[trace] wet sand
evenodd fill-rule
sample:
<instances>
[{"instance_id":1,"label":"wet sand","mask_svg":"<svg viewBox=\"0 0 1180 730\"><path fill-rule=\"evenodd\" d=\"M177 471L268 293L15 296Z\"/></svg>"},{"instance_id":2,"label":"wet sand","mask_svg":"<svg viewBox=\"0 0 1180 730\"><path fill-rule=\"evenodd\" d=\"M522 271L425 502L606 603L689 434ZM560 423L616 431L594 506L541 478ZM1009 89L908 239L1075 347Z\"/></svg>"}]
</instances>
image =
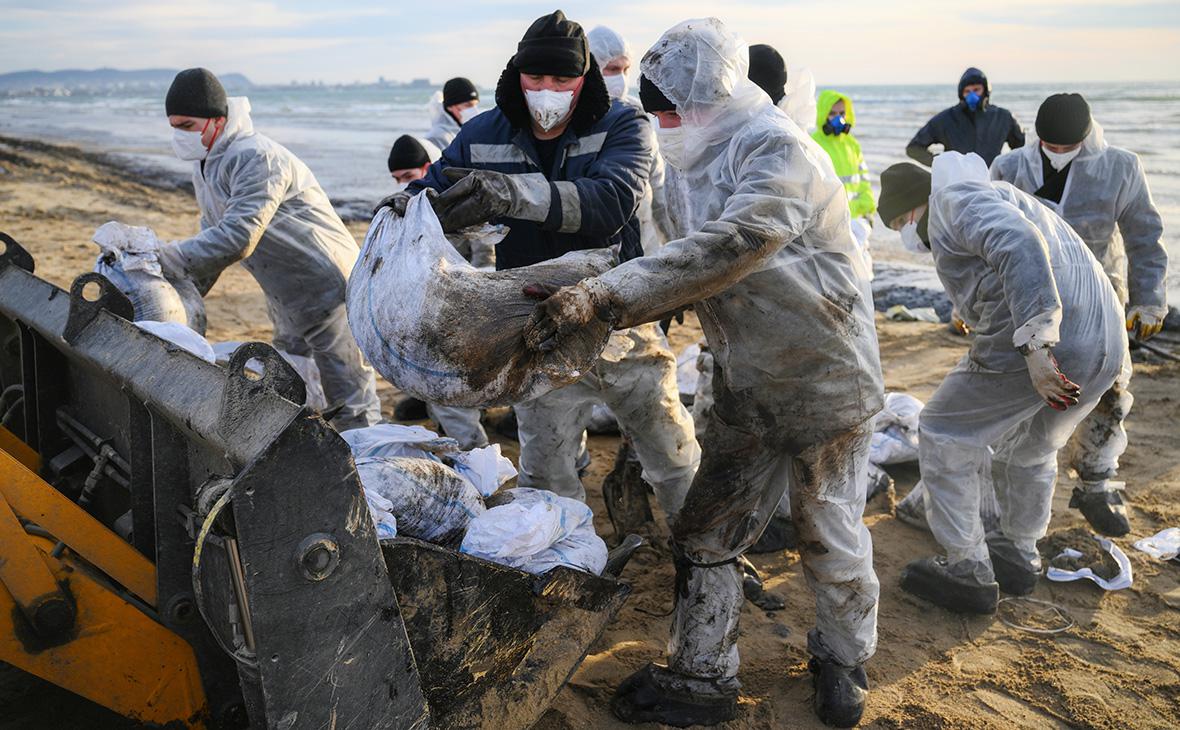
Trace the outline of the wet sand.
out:
<instances>
[{"instance_id":1,"label":"wet sand","mask_svg":"<svg viewBox=\"0 0 1180 730\"><path fill-rule=\"evenodd\" d=\"M1136 580L1130 589L1106 594L1089 582L1062 584L1042 580L1032 597L1060 605L1077 624L1066 632L1050 637L1017 631L995 618L961 618L902 593L897 583L905 563L938 550L932 537L896 521L884 500L873 500L866 510L881 588L879 649L867 668L872 691L863 726L885 728L996 727L1174 728L1180 725L1180 566L1156 561L1130 547L1133 540L1180 523L1180 363L1138 364L1132 387L1136 400L1129 422L1131 439L1120 477L1127 482L1134 531L1117 542L1131 558ZM22 143L0 137L0 226L35 256L38 274L62 287L92 267L98 250L89 240L95 228L109 220L153 227L163 239L181 238L197 231L197 209L190 191L127 171L106 159L69 148ZM740 716L728 728L821 727L812 712L805 636L814 619L814 602L795 553L753 557L771 589L786 598L786 609L770 614L747 604L743 611L740 643L743 693ZM608 710L612 688L644 663L662 659L668 629L674 571L659 535L653 548L639 552L623 576L634 584L635 592L537 727L548 729L626 728ZM936 324L887 322L877 316L887 387L926 399L966 349L966 342ZM17 676L9 669L0 672L0 728L123 727L127 725L77 699ZM271 331L260 290L241 266L227 269L208 298L210 340L268 340ZM600 535L611 537L599 486L613 464L617 438L592 437L593 464L586 480ZM1085 525L1080 514L1066 506L1077 477L1062 470L1050 533ZM677 351L701 336L692 319L671 331ZM918 478L916 464L893 469L899 495L905 494ZM396 390L382 383L383 411L391 417ZM516 443L503 440L506 452L515 459ZM365 225L349 224L360 241Z\"/></svg>"}]
</instances>

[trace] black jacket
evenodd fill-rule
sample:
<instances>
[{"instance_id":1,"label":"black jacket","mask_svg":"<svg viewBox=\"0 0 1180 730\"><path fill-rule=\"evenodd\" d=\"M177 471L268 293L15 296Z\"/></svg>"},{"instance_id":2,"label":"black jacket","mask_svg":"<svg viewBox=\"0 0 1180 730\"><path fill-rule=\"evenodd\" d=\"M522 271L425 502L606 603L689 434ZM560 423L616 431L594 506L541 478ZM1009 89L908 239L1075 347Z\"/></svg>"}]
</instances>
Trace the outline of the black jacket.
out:
<instances>
[{"instance_id":1,"label":"black jacket","mask_svg":"<svg viewBox=\"0 0 1180 730\"><path fill-rule=\"evenodd\" d=\"M924 125L908 144L906 151L909 156L924 165L931 165L934 155L927 149L934 144L942 144L945 151L956 151L964 154L975 152L989 165L999 155L1006 141L1011 150L1019 149L1025 142L1025 136L1018 122L1008 110L990 105L990 84L986 76L978 69L969 67L958 83L959 103L937 114ZM973 113L962 99L962 91L968 84L982 83L985 90L980 104Z\"/></svg>"}]
</instances>

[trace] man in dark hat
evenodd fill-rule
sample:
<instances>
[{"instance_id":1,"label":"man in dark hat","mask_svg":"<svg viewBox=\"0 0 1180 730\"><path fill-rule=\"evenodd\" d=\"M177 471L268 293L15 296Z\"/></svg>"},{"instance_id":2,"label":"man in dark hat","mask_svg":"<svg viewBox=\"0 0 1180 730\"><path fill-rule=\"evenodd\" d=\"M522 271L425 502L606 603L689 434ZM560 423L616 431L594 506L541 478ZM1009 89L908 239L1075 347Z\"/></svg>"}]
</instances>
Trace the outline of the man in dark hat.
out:
<instances>
[{"instance_id":1,"label":"man in dark hat","mask_svg":"<svg viewBox=\"0 0 1180 730\"><path fill-rule=\"evenodd\" d=\"M902 573L902 589L958 613L995 613L999 591L1024 596L1034 591L1043 566L1036 546L1047 530L1057 473L1057 453L1127 364L1126 338L1116 295L1089 249L1069 225L1038 199L1007 184L991 182L980 157L949 152L935 159L932 172L910 162L890 166L882 173L879 213L884 224L900 232L910 246L927 248L950 298L976 334L969 353L946 377L920 414L919 454L927 523L947 555L911 562ZM979 513L983 472L991 474L1000 507L1000 529L986 533Z\"/></svg>"},{"instance_id":2,"label":"man in dark hat","mask_svg":"<svg viewBox=\"0 0 1180 730\"><path fill-rule=\"evenodd\" d=\"M1036 122L1037 137L1022 149L1000 156L992 165L991 178L1004 181L1051 203L1087 244L1106 271L1126 311L1126 329L1143 341L1159 333L1168 310L1166 295L1168 256L1162 241L1162 219L1153 202L1142 165L1134 153L1108 144L1083 95L1075 94L1052 94L1039 107ZM1124 536L1130 528L1120 482L1115 481L1120 457L1128 444L1124 423L1133 402L1127 373L1122 374L1077 432L1069 455L1083 483L1073 491L1070 507L1079 508L1093 528L1105 535Z\"/></svg>"},{"instance_id":3,"label":"man in dark hat","mask_svg":"<svg viewBox=\"0 0 1180 730\"><path fill-rule=\"evenodd\" d=\"M480 113L479 106L479 91L468 78L456 77L447 81L440 92L436 92L429 103L429 110L431 118L431 127L424 138L440 149L444 149L451 143L461 127Z\"/></svg>"},{"instance_id":4,"label":"man in dark hat","mask_svg":"<svg viewBox=\"0 0 1180 730\"><path fill-rule=\"evenodd\" d=\"M965 71L958 84L958 103L932 117L910 141L906 149L908 156L929 167L934 157L928 147L940 143L946 151L956 151L964 154L975 152L988 164L999 155L1005 142L1012 151L1022 146L1026 139L1018 122L1008 110L991 104L990 95L990 84L986 75L979 69L972 67Z\"/></svg>"},{"instance_id":5,"label":"man in dark hat","mask_svg":"<svg viewBox=\"0 0 1180 730\"><path fill-rule=\"evenodd\" d=\"M411 196L428 188L439 193L433 204L445 231L490 222L503 223L510 231L496 247L496 267L502 271L553 259L569 251L617 246L622 261L642 256L637 208L645 192L652 153L647 116L631 105L613 104L582 27L557 11L533 21L501 76L496 89L497 106L465 124L424 178L384 202L401 215ZM677 514L700 459L690 416L678 399L675 358L655 323L615 332L595 367L580 381L516 406L521 448L519 485L546 488L564 496L586 499L576 464L593 403L605 401L634 445L644 472L667 516ZM527 294L544 300L546 292L530 289Z\"/></svg>"},{"instance_id":6,"label":"man in dark hat","mask_svg":"<svg viewBox=\"0 0 1180 730\"><path fill-rule=\"evenodd\" d=\"M374 372L365 364L348 324L345 309L345 287L360 250L308 167L286 148L254 130L246 97L228 97L218 79L206 69L196 68L180 72L168 90L165 105L177 156L192 163L194 189L201 213L199 234L160 249L159 258L166 277L174 280L189 279L204 296L225 268L238 261L255 278L265 295L275 332L274 343L277 349L315 359L330 408L336 410L331 422L340 430L374 425L381 419Z\"/></svg>"},{"instance_id":7,"label":"man in dark hat","mask_svg":"<svg viewBox=\"0 0 1180 730\"><path fill-rule=\"evenodd\" d=\"M428 141L419 139L411 135L401 135L392 145L387 161L388 169L392 178L401 186L405 186L414 181L422 178L425 174L431 163L438 159L441 153L437 147Z\"/></svg>"}]
</instances>

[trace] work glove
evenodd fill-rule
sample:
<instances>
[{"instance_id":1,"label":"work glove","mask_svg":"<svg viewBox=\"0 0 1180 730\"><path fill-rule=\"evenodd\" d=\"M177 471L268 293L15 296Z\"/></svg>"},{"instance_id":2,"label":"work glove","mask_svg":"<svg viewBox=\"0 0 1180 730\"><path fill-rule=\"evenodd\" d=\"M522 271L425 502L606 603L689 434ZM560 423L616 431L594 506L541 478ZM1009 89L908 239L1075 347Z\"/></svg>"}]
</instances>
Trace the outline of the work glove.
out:
<instances>
[{"instance_id":1,"label":"work glove","mask_svg":"<svg viewBox=\"0 0 1180 730\"><path fill-rule=\"evenodd\" d=\"M574 285L560 288L544 284L528 284L522 290L524 295L539 302L524 327L525 344L532 350L546 352L555 349L563 336L598 319L611 324L614 320L611 311L609 294L605 286L593 279L586 279Z\"/></svg>"},{"instance_id":2,"label":"work glove","mask_svg":"<svg viewBox=\"0 0 1180 730\"><path fill-rule=\"evenodd\" d=\"M1134 335L1134 339L1145 341L1150 339L1162 330L1164 319L1153 312L1150 307L1134 306L1128 310L1126 318L1126 330Z\"/></svg>"},{"instance_id":3,"label":"work glove","mask_svg":"<svg viewBox=\"0 0 1180 730\"><path fill-rule=\"evenodd\" d=\"M373 216L382 208L387 207L393 210L394 214L399 217L404 217L409 201L417 194L404 190L393 194L383 199L373 210ZM438 192L434 188L425 187L422 192L426 195L433 208L439 196Z\"/></svg>"},{"instance_id":4,"label":"work glove","mask_svg":"<svg viewBox=\"0 0 1180 730\"><path fill-rule=\"evenodd\" d=\"M1028 351L1024 355L1033 387L1049 406L1057 410L1065 410L1069 407L1077 404L1081 391L1080 387L1068 379L1060 370L1058 364L1049 347L1045 346Z\"/></svg>"},{"instance_id":5,"label":"work glove","mask_svg":"<svg viewBox=\"0 0 1180 730\"><path fill-rule=\"evenodd\" d=\"M543 223L548 214L548 206L529 200L516 176L492 171L450 167L443 170L443 174L455 184L439 195L434 207L445 232L450 232L506 216Z\"/></svg>"}]
</instances>

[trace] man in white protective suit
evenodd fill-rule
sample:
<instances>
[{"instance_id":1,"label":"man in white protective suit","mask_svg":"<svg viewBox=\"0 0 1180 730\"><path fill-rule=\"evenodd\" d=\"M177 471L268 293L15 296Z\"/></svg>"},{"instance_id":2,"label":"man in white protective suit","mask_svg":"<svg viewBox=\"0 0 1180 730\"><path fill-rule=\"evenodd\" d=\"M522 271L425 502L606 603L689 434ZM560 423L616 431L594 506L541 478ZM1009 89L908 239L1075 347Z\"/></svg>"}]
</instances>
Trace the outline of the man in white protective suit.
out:
<instances>
[{"instance_id":1,"label":"man in white protective suit","mask_svg":"<svg viewBox=\"0 0 1180 730\"><path fill-rule=\"evenodd\" d=\"M206 69L194 68L179 72L169 89L165 104L177 156L193 163L193 181L200 210L200 232L193 237L161 247L158 258L169 279L190 279L204 297L225 268L239 261L263 289L274 328L274 345L282 351L314 358L320 373L332 423L339 431L376 424L381 418L374 373L363 361L348 324L345 309L345 291L348 278L360 250L308 167L286 148L254 130L246 97L228 98L218 79Z\"/></svg>"},{"instance_id":2,"label":"man in white protective suit","mask_svg":"<svg viewBox=\"0 0 1180 730\"><path fill-rule=\"evenodd\" d=\"M1069 225L1040 201L1006 183L989 181L985 163L976 155L945 152L934 160L932 173L912 162L900 163L882 172L881 219L900 233L909 248L928 247L948 295L975 335L970 351L947 376L920 413L919 460L924 486L926 520L947 555L913 561L903 571L901 585L905 590L956 612L988 614L996 610L999 591L1024 596L1034 589L1042 567L1036 544L1047 530L1057 473L1057 451L1130 363L1118 297L1094 256ZM1000 509L999 529L986 534L980 515L981 474L990 471Z\"/></svg>"},{"instance_id":3,"label":"man in white protective suit","mask_svg":"<svg viewBox=\"0 0 1180 730\"><path fill-rule=\"evenodd\" d=\"M1153 202L1142 164L1134 153L1108 144L1084 97L1079 94L1054 94L1041 103L1036 120L1036 132L1022 148L999 157L991 165L991 178L1009 183L1049 204L1076 231L1105 269L1125 310L1126 327L1137 339L1146 340L1160 331L1168 309L1166 293L1168 255L1163 243L1163 221ZM1078 471L1083 484L1075 488L1069 505L1079 509L1094 529L1108 536L1124 536L1131 530L1121 491L1124 483L1115 481L1120 458L1128 443L1124 422L1133 403L1128 377L1118 379L1076 431L1067 461Z\"/></svg>"},{"instance_id":4,"label":"man in white protective suit","mask_svg":"<svg viewBox=\"0 0 1180 730\"><path fill-rule=\"evenodd\" d=\"M656 320L667 311L693 303L715 358L715 404L704 436L701 465L672 531L678 583L667 667L650 664L622 683L611 706L627 722L659 722L680 726L721 723L737 715L738 621L743 600L739 558L762 533L788 483L805 576L816 595L816 626L808 635L817 715L827 723L848 728L860 720L868 690L864 664L875 650L878 583L872 568L872 540L862 520L871 421L883 403L883 387L867 272L852 237L846 196L826 154L747 77L748 47L716 18L684 21L670 30L643 56L640 96L646 110L657 115L661 154L685 177L693 197L690 233L655 252L563 289L539 306L526 330L526 342L539 349L553 348L565 336L597 318L622 328Z\"/></svg>"}]
</instances>

